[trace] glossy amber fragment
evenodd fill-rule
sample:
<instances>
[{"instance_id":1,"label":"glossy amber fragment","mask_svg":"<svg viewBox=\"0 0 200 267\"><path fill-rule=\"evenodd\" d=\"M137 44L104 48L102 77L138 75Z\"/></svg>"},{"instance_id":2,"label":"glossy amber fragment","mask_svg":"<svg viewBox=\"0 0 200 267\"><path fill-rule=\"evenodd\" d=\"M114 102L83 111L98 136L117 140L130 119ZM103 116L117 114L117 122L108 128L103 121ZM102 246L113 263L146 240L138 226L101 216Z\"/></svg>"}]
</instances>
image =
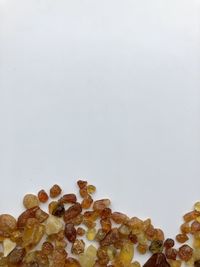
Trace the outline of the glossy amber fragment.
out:
<instances>
[{"instance_id":1,"label":"glossy amber fragment","mask_svg":"<svg viewBox=\"0 0 200 267\"><path fill-rule=\"evenodd\" d=\"M143 266L144 267L170 267L170 265L167 261L165 255L162 253L155 253L157 254L153 254L149 259Z\"/></svg>"},{"instance_id":2,"label":"glossy amber fragment","mask_svg":"<svg viewBox=\"0 0 200 267\"><path fill-rule=\"evenodd\" d=\"M23 241L22 246L27 249L31 249L37 245L39 243L43 236L45 232L45 228L44 225L40 224L38 220L33 218L29 218L31 219L28 219L23 233L22 240Z\"/></svg>"},{"instance_id":3,"label":"glossy amber fragment","mask_svg":"<svg viewBox=\"0 0 200 267\"><path fill-rule=\"evenodd\" d=\"M200 223L198 221L194 221L193 223L192 221L191 228L191 233L193 234L200 231Z\"/></svg>"},{"instance_id":4,"label":"glossy amber fragment","mask_svg":"<svg viewBox=\"0 0 200 267\"><path fill-rule=\"evenodd\" d=\"M40 202L45 203L47 202L49 198L48 195L45 190L43 190L43 189L39 191L38 194L38 198Z\"/></svg>"},{"instance_id":5,"label":"glossy amber fragment","mask_svg":"<svg viewBox=\"0 0 200 267\"><path fill-rule=\"evenodd\" d=\"M93 267L95 263L96 259L97 249L92 245L91 245L86 249L85 253L79 255L79 261L82 267Z\"/></svg>"},{"instance_id":6,"label":"glossy amber fragment","mask_svg":"<svg viewBox=\"0 0 200 267\"><path fill-rule=\"evenodd\" d=\"M88 185L87 188L88 193L91 194L95 193L96 189L97 188L93 185Z\"/></svg>"},{"instance_id":7,"label":"glossy amber fragment","mask_svg":"<svg viewBox=\"0 0 200 267\"><path fill-rule=\"evenodd\" d=\"M167 248L165 251L166 258L169 259L176 260L177 254L177 250L173 248Z\"/></svg>"},{"instance_id":8,"label":"glossy amber fragment","mask_svg":"<svg viewBox=\"0 0 200 267\"><path fill-rule=\"evenodd\" d=\"M70 221L69 220L73 219L74 218L79 215L82 211L82 208L80 204L81 203L77 203L73 205L66 210L64 216L64 220L66 223Z\"/></svg>"},{"instance_id":9,"label":"glossy amber fragment","mask_svg":"<svg viewBox=\"0 0 200 267\"><path fill-rule=\"evenodd\" d=\"M102 200L98 200L94 202L93 207L94 210L98 210L101 211L108 207L111 203L109 199L100 199Z\"/></svg>"},{"instance_id":10,"label":"glossy amber fragment","mask_svg":"<svg viewBox=\"0 0 200 267\"><path fill-rule=\"evenodd\" d=\"M66 194L62 196L59 200L59 202L65 204L72 203L76 203L77 199L76 195L74 194Z\"/></svg>"},{"instance_id":11,"label":"glossy amber fragment","mask_svg":"<svg viewBox=\"0 0 200 267\"><path fill-rule=\"evenodd\" d=\"M0 216L0 230L2 233L3 234L9 234L16 229L17 224L16 219L12 216L8 214L3 214L1 215Z\"/></svg>"},{"instance_id":12,"label":"glossy amber fragment","mask_svg":"<svg viewBox=\"0 0 200 267\"><path fill-rule=\"evenodd\" d=\"M119 233L117 228L114 228L109 232L108 233L102 241L100 241L101 246L107 246L112 245L119 241L120 238Z\"/></svg>"},{"instance_id":13,"label":"glossy amber fragment","mask_svg":"<svg viewBox=\"0 0 200 267\"><path fill-rule=\"evenodd\" d=\"M37 196L33 194L28 194L26 195L25 195L23 200L23 204L26 209L29 209L34 207L39 206L39 200Z\"/></svg>"},{"instance_id":14,"label":"glossy amber fragment","mask_svg":"<svg viewBox=\"0 0 200 267\"><path fill-rule=\"evenodd\" d=\"M29 218L34 218L36 217L36 213L39 209L39 207L34 207L30 209L28 209L21 214L18 218L17 222L17 226L18 228L22 228L25 227L26 223Z\"/></svg>"},{"instance_id":15,"label":"glossy amber fragment","mask_svg":"<svg viewBox=\"0 0 200 267\"><path fill-rule=\"evenodd\" d=\"M118 261L124 265L126 266L131 263L132 260L134 255L134 248L133 243L129 242L125 242L120 251L118 256L117 257L117 261Z\"/></svg>"},{"instance_id":16,"label":"glossy amber fragment","mask_svg":"<svg viewBox=\"0 0 200 267\"><path fill-rule=\"evenodd\" d=\"M163 249L163 242L160 240L153 240L150 245L149 247L149 251L154 254L155 253L161 253Z\"/></svg>"},{"instance_id":17,"label":"glossy amber fragment","mask_svg":"<svg viewBox=\"0 0 200 267\"><path fill-rule=\"evenodd\" d=\"M69 223L65 225L65 235L67 239L71 242L75 242L77 233L76 234L76 230L73 224L71 223Z\"/></svg>"},{"instance_id":18,"label":"glossy amber fragment","mask_svg":"<svg viewBox=\"0 0 200 267\"><path fill-rule=\"evenodd\" d=\"M25 255L25 249L23 248L18 247L16 248L8 255L7 259L9 264L17 265L21 263Z\"/></svg>"},{"instance_id":19,"label":"glossy amber fragment","mask_svg":"<svg viewBox=\"0 0 200 267\"><path fill-rule=\"evenodd\" d=\"M77 186L78 185L80 189L85 188L87 185L87 181L80 180L77 182Z\"/></svg>"},{"instance_id":20,"label":"glossy amber fragment","mask_svg":"<svg viewBox=\"0 0 200 267\"><path fill-rule=\"evenodd\" d=\"M111 215L112 220L116 223L119 224L123 224L128 220L128 216L120 212L113 212Z\"/></svg>"},{"instance_id":21,"label":"glossy amber fragment","mask_svg":"<svg viewBox=\"0 0 200 267\"><path fill-rule=\"evenodd\" d=\"M82 240L76 239L73 244L72 247L71 252L74 254L78 255L84 252L85 246L85 242Z\"/></svg>"},{"instance_id":22,"label":"glossy amber fragment","mask_svg":"<svg viewBox=\"0 0 200 267\"><path fill-rule=\"evenodd\" d=\"M86 237L89 241L93 241L95 239L96 235L96 229L94 228L90 228L92 229L88 229L88 231L86 233Z\"/></svg>"},{"instance_id":23,"label":"glossy amber fragment","mask_svg":"<svg viewBox=\"0 0 200 267\"><path fill-rule=\"evenodd\" d=\"M180 243L184 243L189 239L187 235L185 234L180 234L176 235L176 240Z\"/></svg>"},{"instance_id":24,"label":"glossy amber fragment","mask_svg":"<svg viewBox=\"0 0 200 267\"><path fill-rule=\"evenodd\" d=\"M84 197L82 202L81 203L81 207L84 209L89 209L91 206L93 202L93 200L91 196L89 195L88 195Z\"/></svg>"},{"instance_id":25,"label":"glossy amber fragment","mask_svg":"<svg viewBox=\"0 0 200 267\"><path fill-rule=\"evenodd\" d=\"M175 243L173 239L169 238L167 238L164 243L164 247L168 249L168 248L172 248L173 247Z\"/></svg>"},{"instance_id":26,"label":"glossy amber fragment","mask_svg":"<svg viewBox=\"0 0 200 267\"><path fill-rule=\"evenodd\" d=\"M195 210L190 212L189 212L184 215L183 218L185 222L189 222L195 219L199 216L200 216L200 212L199 212Z\"/></svg>"},{"instance_id":27,"label":"glossy amber fragment","mask_svg":"<svg viewBox=\"0 0 200 267\"><path fill-rule=\"evenodd\" d=\"M59 185L56 184L52 186L50 190L50 196L51 198L55 198L59 196L60 195L62 190Z\"/></svg>"},{"instance_id":28,"label":"glossy amber fragment","mask_svg":"<svg viewBox=\"0 0 200 267\"><path fill-rule=\"evenodd\" d=\"M193 250L190 246L186 245L184 245L180 247L178 253L178 254L181 260L186 261L186 262L190 260L192 256L193 252Z\"/></svg>"}]
</instances>

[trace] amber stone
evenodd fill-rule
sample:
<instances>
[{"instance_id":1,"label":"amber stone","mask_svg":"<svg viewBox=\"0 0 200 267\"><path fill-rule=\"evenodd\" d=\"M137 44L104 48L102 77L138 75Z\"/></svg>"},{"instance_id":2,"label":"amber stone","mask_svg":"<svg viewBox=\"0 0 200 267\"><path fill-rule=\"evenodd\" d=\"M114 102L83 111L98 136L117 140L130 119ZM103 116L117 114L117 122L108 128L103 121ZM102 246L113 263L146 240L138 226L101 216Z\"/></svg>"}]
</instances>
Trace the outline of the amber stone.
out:
<instances>
[{"instance_id":1,"label":"amber stone","mask_svg":"<svg viewBox=\"0 0 200 267\"><path fill-rule=\"evenodd\" d=\"M74 218L79 215L82 211L82 208L80 204L81 203L77 203L73 205L66 210L64 216L64 220L66 223L70 221L69 220L73 219Z\"/></svg>"},{"instance_id":2,"label":"amber stone","mask_svg":"<svg viewBox=\"0 0 200 267\"><path fill-rule=\"evenodd\" d=\"M144 267L170 267L170 265L167 261L165 255L162 253L156 253L154 254L153 254L143 266Z\"/></svg>"}]
</instances>

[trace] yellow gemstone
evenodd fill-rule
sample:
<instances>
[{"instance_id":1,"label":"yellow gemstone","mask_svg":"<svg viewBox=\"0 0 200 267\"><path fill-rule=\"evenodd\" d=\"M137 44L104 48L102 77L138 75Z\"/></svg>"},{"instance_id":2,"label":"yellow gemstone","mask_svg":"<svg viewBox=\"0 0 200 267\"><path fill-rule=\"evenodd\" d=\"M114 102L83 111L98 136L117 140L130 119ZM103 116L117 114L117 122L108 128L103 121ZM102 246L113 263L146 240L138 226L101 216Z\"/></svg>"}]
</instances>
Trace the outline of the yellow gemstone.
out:
<instances>
[{"instance_id":1,"label":"yellow gemstone","mask_svg":"<svg viewBox=\"0 0 200 267\"><path fill-rule=\"evenodd\" d=\"M194 209L199 212L200 212L200 202L196 202L194 205Z\"/></svg>"},{"instance_id":2,"label":"yellow gemstone","mask_svg":"<svg viewBox=\"0 0 200 267\"><path fill-rule=\"evenodd\" d=\"M91 228L90 230L89 228L86 234L86 236L89 241L93 241L95 239L96 233L96 229L95 228Z\"/></svg>"},{"instance_id":3,"label":"yellow gemstone","mask_svg":"<svg viewBox=\"0 0 200 267\"><path fill-rule=\"evenodd\" d=\"M88 193L91 194L95 193L96 189L97 188L93 185L88 185L87 188Z\"/></svg>"},{"instance_id":4,"label":"yellow gemstone","mask_svg":"<svg viewBox=\"0 0 200 267\"><path fill-rule=\"evenodd\" d=\"M124 244L120 252L118 257L118 261L122 262L125 266L126 265L130 264L133 258L134 254L134 247L132 243L128 242Z\"/></svg>"}]
</instances>

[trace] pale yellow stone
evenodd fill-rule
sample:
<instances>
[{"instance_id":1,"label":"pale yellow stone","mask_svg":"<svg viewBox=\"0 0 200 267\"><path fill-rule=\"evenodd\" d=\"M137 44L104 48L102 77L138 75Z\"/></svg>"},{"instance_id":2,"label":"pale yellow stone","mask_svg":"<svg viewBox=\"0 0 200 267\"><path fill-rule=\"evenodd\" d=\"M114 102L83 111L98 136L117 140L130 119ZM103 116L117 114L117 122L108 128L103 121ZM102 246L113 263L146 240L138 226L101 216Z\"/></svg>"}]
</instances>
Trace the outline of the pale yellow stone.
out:
<instances>
[{"instance_id":1,"label":"pale yellow stone","mask_svg":"<svg viewBox=\"0 0 200 267\"><path fill-rule=\"evenodd\" d=\"M55 234L62 230L64 227L63 223L61 219L56 217L52 215L49 215L48 219L46 220L45 229L47 235Z\"/></svg>"},{"instance_id":2,"label":"pale yellow stone","mask_svg":"<svg viewBox=\"0 0 200 267\"><path fill-rule=\"evenodd\" d=\"M4 257L7 257L10 252L16 247L16 243L10 240L9 238L5 238L3 241L3 247Z\"/></svg>"}]
</instances>

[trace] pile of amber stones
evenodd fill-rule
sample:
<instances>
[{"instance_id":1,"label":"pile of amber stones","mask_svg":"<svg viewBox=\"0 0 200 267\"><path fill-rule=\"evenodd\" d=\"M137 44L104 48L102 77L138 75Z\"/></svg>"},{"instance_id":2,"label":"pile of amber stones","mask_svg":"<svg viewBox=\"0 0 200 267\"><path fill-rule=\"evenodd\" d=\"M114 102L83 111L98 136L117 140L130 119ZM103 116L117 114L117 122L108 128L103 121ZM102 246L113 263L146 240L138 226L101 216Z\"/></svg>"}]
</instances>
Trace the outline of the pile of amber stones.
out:
<instances>
[{"instance_id":1,"label":"pile of amber stones","mask_svg":"<svg viewBox=\"0 0 200 267\"><path fill-rule=\"evenodd\" d=\"M183 216L184 223L180 226L180 231L174 240L170 238L165 238L164 234L162 230L153 226L150 218L142 220L137 217L129 217L125 214L120 212L112 211L110 207L112 202L108 199L93 200L93 195L96 190L95 186L89 185L86 181L78 180L78 184L81 201L77 201L77 196L73 193L63 194L60 186L56 184L50 190L48 194L45 190L40 190L37 195L31 194L25 195L23 201L25 210L16 220L12 215L6 214L0 215L0 266L7 267L91 267L141 267L140 263L135 258L135 250L142 255L147 254L149 258L143 267L180 267L182 263L196 267L200 267L200 202L195 203L193 210ZM43 203L48 203L48 212L44 211L41 207Z\"/></svg>"}]
</instances>

